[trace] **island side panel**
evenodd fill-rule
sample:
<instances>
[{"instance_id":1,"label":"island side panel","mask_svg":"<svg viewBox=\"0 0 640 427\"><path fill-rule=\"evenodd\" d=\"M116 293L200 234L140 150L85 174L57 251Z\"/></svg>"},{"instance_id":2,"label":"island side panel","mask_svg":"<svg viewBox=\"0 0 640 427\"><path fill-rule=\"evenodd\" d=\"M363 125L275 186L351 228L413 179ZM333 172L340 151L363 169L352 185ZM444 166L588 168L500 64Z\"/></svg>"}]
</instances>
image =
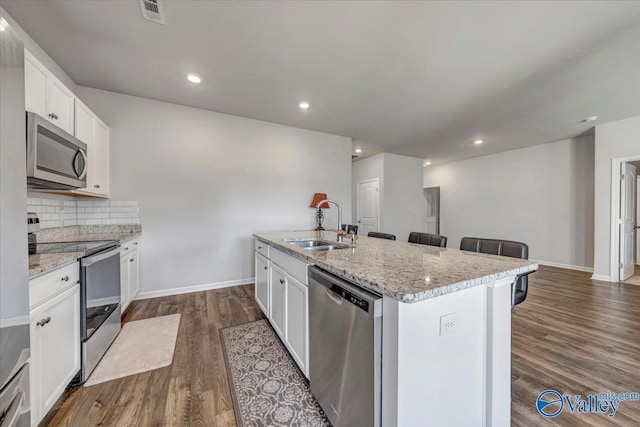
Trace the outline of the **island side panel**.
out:
<instances>
[{"instance_id":1,"label":"island side panel","mask_svg":"<svg viewBox=\"0 0 640 427\"><path fill-rule=\"evenodd\" d=\"M486 285L486 304L487 320L486 329L487 351L486 384L486 427L494 427L509 426L511 414L511 313L512 287L515 277L502 279Z\"/></svg>"},{"instance_id":2,"label":"island side panel","mask_svg":"<svg viewBox=\"0 0 640 427\"><path fill-rule=\"evenodd\" d=\"M400 426L404 427L432 425L437 426L483 426L485 418L486 323L485 302L487 289L484 285L471 288L415 303L406 304L385 296L383 302L383 397L382 426ZM441 318L454 313L456 317L454 331L440 335Z\"/></svg>"}]
</instances>

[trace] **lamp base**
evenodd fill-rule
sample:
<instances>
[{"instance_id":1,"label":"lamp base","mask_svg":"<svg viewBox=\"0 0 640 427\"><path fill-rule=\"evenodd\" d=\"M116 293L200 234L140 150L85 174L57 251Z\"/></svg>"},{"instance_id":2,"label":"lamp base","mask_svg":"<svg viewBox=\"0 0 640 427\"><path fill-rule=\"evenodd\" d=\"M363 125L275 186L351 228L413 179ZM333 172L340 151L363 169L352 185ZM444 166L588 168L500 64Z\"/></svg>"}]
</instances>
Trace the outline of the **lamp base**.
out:
<instances>
[{"instance_id":1,"label":"lamp base","mask_svg":"<svg viewBox=\"0 0 640 427\"><path fill-rule=\"evenodd\" d=\"M324 229L322 226L322 224L324 220L324 214L322 213L322 209L319 207L316 214L316 223L317 227L314 229L317 231L324 231Z\"/></svg>"}]
</instances>

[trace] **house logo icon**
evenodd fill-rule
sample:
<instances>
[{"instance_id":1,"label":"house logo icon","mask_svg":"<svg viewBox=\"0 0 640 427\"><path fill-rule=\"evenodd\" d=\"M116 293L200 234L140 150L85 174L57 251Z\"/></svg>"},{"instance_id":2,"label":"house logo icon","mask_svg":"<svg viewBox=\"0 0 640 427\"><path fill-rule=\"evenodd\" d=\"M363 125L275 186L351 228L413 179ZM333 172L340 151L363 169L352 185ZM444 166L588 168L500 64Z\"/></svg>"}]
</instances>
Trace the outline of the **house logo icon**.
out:
<instances>
[{"instance_id":1,"label":"house logo icon","mask_svg":"<svg viewBox=\"0 0 640 427\"><path fill-rule=\"evenodd\" d=\"M564 408L564 401L562 395L558 392L554 390L549 389L540 393L537 398L536 402L536 406L539 413L543 416L548 418L552 418L560 414Z\"/></svg>"}]
</instances>

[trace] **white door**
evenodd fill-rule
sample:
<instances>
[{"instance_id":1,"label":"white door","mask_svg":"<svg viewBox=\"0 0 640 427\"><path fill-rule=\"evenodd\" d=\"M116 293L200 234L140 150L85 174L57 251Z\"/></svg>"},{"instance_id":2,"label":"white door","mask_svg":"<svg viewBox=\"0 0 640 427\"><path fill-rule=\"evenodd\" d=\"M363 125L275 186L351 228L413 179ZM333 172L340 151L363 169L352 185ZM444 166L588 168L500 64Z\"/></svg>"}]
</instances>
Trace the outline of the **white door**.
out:
<instances>
[{"instance_id":1,"label":"white door","mask_svg":"<svg viewBox=\"0 0 640 427\"><path fill-rule=\"evenodd\" d=\"M74 134L74 101L75 99L73 93L60 82L52 78L49 79L48 96L48 113L47 117L55 124L70 134Z\"/></svg>"},{"instance_id":2,"label":"white door","mask_svg":"<svg viewBox=\"0 0 640 427\"><path fill-rule=\"evenodd\" d=\"M95 120L94 145L95 149L94 151L95 155L92 164L94 169L93 180L93 191L100 194L109 195L109 189L110 173L109 169L110 165L109 132L109 128L98 119Z\"/></svg>"},{"instance_id":3,"label":"white door","mask_svg":"<svg viewBox=\"0 0 640 427\"><path fill-rule=\"evenodd\" d=\"M620 265L619 280L622 281L630 277L634 274L634 266L635 262L634 251L635 242L634 238L635 232L635 212L636 176L636 167L628 163L623 163L621 170L621 196L620 211L621 215L620 222Z\"/></svg>"},{"instance_id":4,"label":"white door","mask_svg":"<svg viewBox=\"0 0 640 427\"><path fill-rule=\"evenodd\" d=\"M307 287L292 277L287 275L286 302L286 307L285 311L287 318L286 325L287 323L286 342L291 354L304 374L308 376L307 361L307 354L308 340L307 336L308 324L308 296Z\"/></svg>"},{"instance_id":5,"label":"white door","mask_svg":"<svg viewBox=\"0 0 640 427\"><path fill-rule=\"evenodd\" d=\"M285 302L286 278L285 273L273 264L272 265L270 271L270 284L271 298L270 316L271 324L284 342L286 340L285 307Z\"/></svg>"},{"instance_id":6,"label":"white door","mask_svg":"<svg viewBox=\"0 0 640 427\"><path fill-rule=\"evenodd\" d=\"M365 237L369 232L378 231L379 223L379 179L375 179L358 183L357 192L357 221L359 229L358 234Z\"/></svg>"},{"instance_id":7,"label":"white door","mask_svg":"<svg viewBox=\"0 0 640 427\"><path fill-rule=\"evenodd\" d=\"M256 252L255 259L255 299L265 315L265 316L270 317L269 306L269 260Z\"/></svg>"},{"instance_id":8,"label":"white door","mask_svg":"<svg viewBox=\"0 0 640 427\"><path fill-rule=\"evenodd\" d=\"M48 76L45 68L27 52L25 50L25 110L33 112L43 117L47 117L47 92Z\"/></svg>"},{"instance_id":9,"label":"white door","mask_svg":"<svg viewBox=\"0 0 640 427\"><path fill-rule=\"evenodd\" d=\"M425 200L425 233L438 234L440 233L439 221L440 209L440 186L435 187L424 187L423 193Z\"/></svg>"}]
</instances>

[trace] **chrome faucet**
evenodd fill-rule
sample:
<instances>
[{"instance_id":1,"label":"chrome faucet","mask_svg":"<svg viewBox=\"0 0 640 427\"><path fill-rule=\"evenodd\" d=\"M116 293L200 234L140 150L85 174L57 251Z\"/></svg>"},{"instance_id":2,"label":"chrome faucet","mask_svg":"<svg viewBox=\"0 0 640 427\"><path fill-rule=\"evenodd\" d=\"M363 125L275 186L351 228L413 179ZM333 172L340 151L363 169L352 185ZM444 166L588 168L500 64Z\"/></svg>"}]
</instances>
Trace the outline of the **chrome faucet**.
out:
<instances>
[{"instance_id":1,"label":"chrome faucet","mask_svg":"<svg viewBox=\"0 0 640 427\"><path fill-rule=\"evenodd\" d=\"M332 203L337 207L338 211L338 217L337 236L337 240L340 244L341 243L343 242L343 238L346 234L344 230L342 230L342 212L340 204L336 201L331 199L327 199L320 201L317 205L319 209L322 204L326 202L328 203Z\"/></svg>"}]
</instances>

